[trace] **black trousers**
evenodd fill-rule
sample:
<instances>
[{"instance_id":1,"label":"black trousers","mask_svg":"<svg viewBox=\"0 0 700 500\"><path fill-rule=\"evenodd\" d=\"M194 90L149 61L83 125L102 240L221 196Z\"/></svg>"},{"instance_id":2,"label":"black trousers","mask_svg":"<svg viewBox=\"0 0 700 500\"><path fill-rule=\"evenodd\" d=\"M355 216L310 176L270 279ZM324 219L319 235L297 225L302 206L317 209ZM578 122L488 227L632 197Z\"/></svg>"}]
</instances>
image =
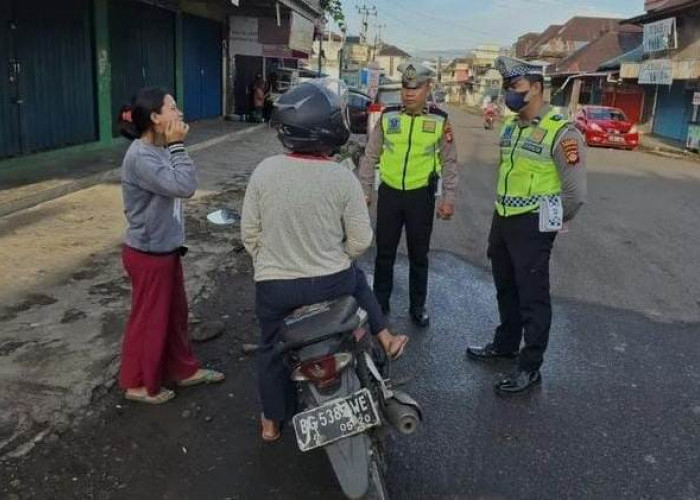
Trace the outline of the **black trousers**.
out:
<instances>
[{"instance_id":1,"label":"black trousers","mask_svg":"<svg viewBox=\"0 0 700 500\"><path fill-rule=\"evenodd\" d=\"M296 410L296 396L293 383L290 379L291 374L282 357L275 353L275 347L285 327L284 319L297 308L350 295L354 296L360 307L366 311L372 333L376 335L386 327L385 319L362 270L354 265L347 270L333 275L314 278L263 281L256 283L256 314L261 331L261 338L257 356L259 390L265 418L281 422L290 419Z\"/></svg>"},{"instance_id":2,"label":"black trousers","mask_svg":"<svg viewBox=\"0 0 700 500\"><path fill-rule=\"evenodd\" d=\"M548 344L552 313L551 309L549 271L550 254L557 233L543 233L539 231L539 214L528 214L509 217L502 217L495 212L493 219L489 239L488 255L492 263L493 276L497 292L500 320L500 325L496 331L494 342L495 349L502 352L518 352L524 334L524 347L520 352L518 363L520 369L531 371L539 369L542 364L544 354Z\"/></svg>"},{"instance_id":3,"label":"black trousers","mask_svg":"<svg viewBox=\"0 0 700 500\"><path fill-rule=\"evenodd\" d=\"M375 264L374 291L380 304L388 306L393 287L393 273L398 245L405 225L407 245L410 264L409 281L410 309L414 311L422 309L425 305L427 296L430 242L435 214L435 197L427 187L408 191L397 190L382 184L379 188L378 198L376 235L377 255Z\"/></svg>"}]
</instances>

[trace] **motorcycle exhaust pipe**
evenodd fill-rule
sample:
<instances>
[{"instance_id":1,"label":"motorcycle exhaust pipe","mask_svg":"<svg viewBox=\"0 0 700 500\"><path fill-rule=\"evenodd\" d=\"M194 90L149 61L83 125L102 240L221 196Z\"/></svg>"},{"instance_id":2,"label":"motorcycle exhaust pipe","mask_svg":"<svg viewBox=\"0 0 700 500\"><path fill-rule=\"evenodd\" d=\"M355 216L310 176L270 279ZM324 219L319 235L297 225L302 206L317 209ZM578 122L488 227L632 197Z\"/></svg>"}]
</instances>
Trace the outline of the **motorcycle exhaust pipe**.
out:
<instances>
[{"instance_id":1,"label":"motorcycle exhaust pipe","mask_svg":"<svg viewBox=\"0 0 700 500\"><path fill-rule=\"evenodd\" d=\"M393 399L386 402L384 409L385 416L391 425L400 433L404 435L412 435L417 429L421 419L417 410L411 406L399 402Z\"/></svg>"}]
</instances>

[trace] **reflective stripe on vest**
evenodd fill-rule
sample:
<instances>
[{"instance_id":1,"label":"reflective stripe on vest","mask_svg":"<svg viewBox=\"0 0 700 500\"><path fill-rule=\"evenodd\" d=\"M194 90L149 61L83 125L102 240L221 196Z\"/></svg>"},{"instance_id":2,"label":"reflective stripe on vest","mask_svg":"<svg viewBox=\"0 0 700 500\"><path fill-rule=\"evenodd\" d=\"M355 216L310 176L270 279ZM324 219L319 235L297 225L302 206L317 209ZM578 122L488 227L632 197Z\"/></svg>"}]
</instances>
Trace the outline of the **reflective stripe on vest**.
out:
<instances>
[{"instance_id":1,"label":"reflective stripe on vest","mask_svg":"<svg viewBox=\"0 0 700 500\"><path fill-rule=\"evenodd\" d=\"M440 173L442 169L440 150L446 118L440 115L430 113L416 116L409 115L397 110L383 113L381 121L384 140L384 145L379 162L380 177L382 182L395 189L402 190L412 190L428 186L430 173L434 171Z\"/></svg>"},{"instance_id":2,"label":"reflective stripe on vest","mask_svg":"<svg viewBox=\"0 0 700 500\"><path fill-rule=\"evenodd\" d=\"M517 116L506 123L501 133L499 174L497 191L496 210L502 216L513 216L538 210L541 199L551 196L561 196L561 183L558 171L553 158L553 146L560 131L570 124L554 111L549 111L538 124L521 129L517 124Z\"/></svg>"}]
</instances>

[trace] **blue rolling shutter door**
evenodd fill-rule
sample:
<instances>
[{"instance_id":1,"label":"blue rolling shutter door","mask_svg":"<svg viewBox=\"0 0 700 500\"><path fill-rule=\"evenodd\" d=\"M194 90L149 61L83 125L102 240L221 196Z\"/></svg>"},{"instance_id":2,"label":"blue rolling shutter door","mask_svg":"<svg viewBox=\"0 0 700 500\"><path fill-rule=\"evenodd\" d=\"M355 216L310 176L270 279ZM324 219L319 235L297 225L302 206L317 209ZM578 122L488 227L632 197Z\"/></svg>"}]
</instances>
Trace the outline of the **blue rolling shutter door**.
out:
<instances>
[{"instance_id":1,"label":"blue rolling shutter door","mask_svg":"<svg viewBox=\"0 0 700 500\"><path fill-rule=\"evenodd\" d=\"M222 85L221 80L222 71L221 50L221 25L214 21L198 17L186 15L184 19L184 70L185 92L185 112L187 120L195 120L216 117L221 115Z\"/></svg>"}]
</instances>

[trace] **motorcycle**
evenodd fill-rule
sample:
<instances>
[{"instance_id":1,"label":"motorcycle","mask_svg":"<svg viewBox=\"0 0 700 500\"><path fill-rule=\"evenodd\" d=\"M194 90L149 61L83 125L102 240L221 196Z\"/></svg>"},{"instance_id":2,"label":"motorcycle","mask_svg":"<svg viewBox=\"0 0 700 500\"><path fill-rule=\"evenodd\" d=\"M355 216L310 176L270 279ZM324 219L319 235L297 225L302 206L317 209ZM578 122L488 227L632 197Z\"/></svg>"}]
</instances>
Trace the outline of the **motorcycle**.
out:
<instances>
[{"instance_id":1,"label":"motorcycle","mask_svg":"<svg viewBox=\"0 0 700 500\"><path fill-rule=\"evenodd\" d=\"M392 428L404 435L411 435L417 430L422 420L422 408L411 396L394 388L389 376L390 362L367 328L367 313L360 308L352 296L306 306L293 312L285 321L287 328L275 349L291 369L291 378L296 384L299 411L292 420L298 448L303 452L322 449L326 452L342 490L348 498L387 500L388 496L385 479L387 468L384 451L384 438L388 429ZM216 224L231 224L237 220L237 215L224 210L210 213L207 219ZM254 351L255 345L247 350Z\"/></svg>"},{"instance_id":2,"label":"motorcycle","mask_svg":"<svg viewBox=\"0 0 700 500\"><path fill-rule=\"evenodd\" d=\"M493 127L496 115L496 112L492 110L485 110L483 114L484 122L484 128L488 130L492 129Z\"/></svg>"}]
</instances>

